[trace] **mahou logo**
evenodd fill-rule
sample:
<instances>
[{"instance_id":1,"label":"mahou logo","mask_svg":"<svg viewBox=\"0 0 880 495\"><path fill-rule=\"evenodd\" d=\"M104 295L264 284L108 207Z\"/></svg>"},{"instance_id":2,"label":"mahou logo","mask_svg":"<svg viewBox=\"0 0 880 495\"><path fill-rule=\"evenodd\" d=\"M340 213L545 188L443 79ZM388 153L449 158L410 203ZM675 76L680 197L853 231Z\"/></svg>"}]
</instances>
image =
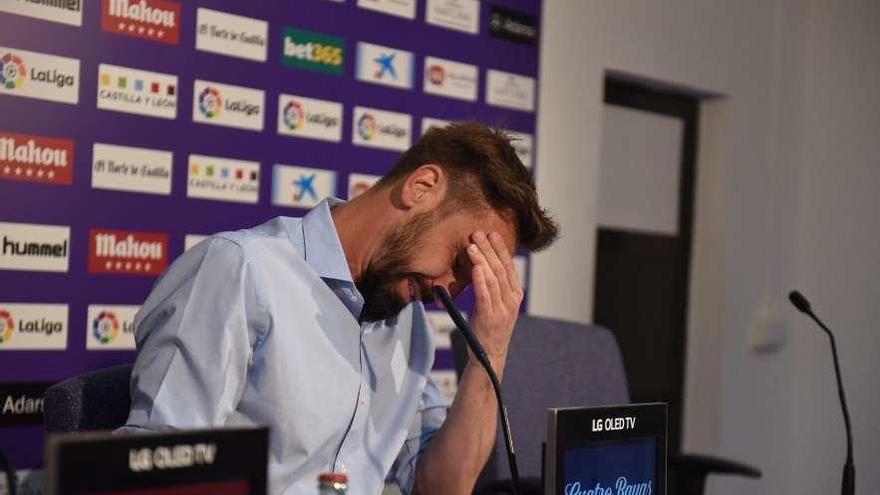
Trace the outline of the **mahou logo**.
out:
<instances>
[{"instance_id":1,"label":"mahou logo","mask_svg":"<svg viewBox=\"0 0 880 495\"><path fill-rule=\"evenodd\" d=\"M71 185L74 148L74 142L70 140L57 139L38 136L17 134L0 131L0 179Z\"/></svg>"},{"instance_id":2,"label":"mahou logo","mask_svg":"<svg viewBox=\"0 0 880 495\"><path fill-rule=\"evenodd\" d=\"M172 44L178 44L180 31L180 4L165 0L102 0L102 29L109 32Z\"/></svg>"},{"instance_id":3,"label":"mahou logo","mask_svg":"<svg viewBox=\"0 0 880 495\"><path fill-rule=\"evenodd\" d=\"M168 262L168 234L160 233L96 229L91 229L89 245L89 272L101 274L125 274L154 276L160 274L166 269Z\"/></svg>"}]
</instances>

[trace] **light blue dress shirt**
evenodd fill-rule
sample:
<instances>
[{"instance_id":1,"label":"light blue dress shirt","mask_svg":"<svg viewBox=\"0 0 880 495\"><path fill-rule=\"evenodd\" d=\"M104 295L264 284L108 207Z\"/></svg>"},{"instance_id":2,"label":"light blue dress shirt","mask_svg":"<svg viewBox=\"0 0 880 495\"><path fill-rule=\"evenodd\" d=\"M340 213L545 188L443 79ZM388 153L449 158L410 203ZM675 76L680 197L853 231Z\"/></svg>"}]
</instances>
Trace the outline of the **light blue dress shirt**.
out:
<instances>
[{"instance_id":1,"label":"light blue dress shirt","mask_svg":"<svg viewBox=\"0 0 880 495\"><path fill-rule=\"evenodd\" d=\"M216 234L188 251L158 280L135 320L138 355L131 380L132 408L124 432L264 424L270 427L269 488L272 494L316 494L318 473L331 471L348 473L350 495L379 494L386 478L396 479L405 493L411 489L418 459L445 419L447 402L430 377L434 354L433 334L421 302L410 304L395 318L373 323L358 323L364 300L354 284L330 212L330 204L325 200L302 218L278 217L256 228Z\"/></svg>"}]
</instances>

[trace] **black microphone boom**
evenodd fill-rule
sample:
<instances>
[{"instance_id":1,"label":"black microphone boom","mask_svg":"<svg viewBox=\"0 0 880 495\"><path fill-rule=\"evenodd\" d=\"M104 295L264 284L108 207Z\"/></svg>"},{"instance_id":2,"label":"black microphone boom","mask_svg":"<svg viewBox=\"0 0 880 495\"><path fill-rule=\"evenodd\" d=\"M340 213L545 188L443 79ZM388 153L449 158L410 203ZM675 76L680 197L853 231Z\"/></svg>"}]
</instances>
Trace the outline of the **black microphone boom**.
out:
<instances>
[{"instance_id":1,"label":"black microphone boom","mask_svg":"<svg viewBox=\"0 0 880 495\"><path fill-rule=\"evenodd\" d=\"M795 290L789 293L789 299L798 310L812 318L825 332L829 336L833 357L833 361L836 374L839 396L844 419L847 441L847 456L843 470L842 485L842 495L854 495L855 491L855 472L853 460L853 446L850 419L841 376L838 355L834 336L830 329L815 315L808 300L799 292Z\"/></svg>"},{"instance_id":2,"label":"black microphone boom","mask_svg":"<svg viewBox=\"0 0 880 495\"><path fill-rule=\"evenodd\" d=\"M468 346L474 354L476 358L485 369L491 381L498 405L501 422L513 488L513 494L517 495L519 488L519 476L514 447L509 422L508 413L503 401L500 383L490 361L487 353L474 334L468 323L454 305L451 297L444 287L434 285L433 289L464 338Z\"/></svg>"}]
</instances>

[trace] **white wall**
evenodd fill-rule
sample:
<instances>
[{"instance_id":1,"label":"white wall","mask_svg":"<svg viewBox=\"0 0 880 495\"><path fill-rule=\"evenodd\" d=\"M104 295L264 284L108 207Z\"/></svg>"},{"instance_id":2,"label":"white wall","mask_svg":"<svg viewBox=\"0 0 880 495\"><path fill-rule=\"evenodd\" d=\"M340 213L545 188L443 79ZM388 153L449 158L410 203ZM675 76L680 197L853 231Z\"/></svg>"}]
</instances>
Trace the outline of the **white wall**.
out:
<instances>
[{"instance_id":1,"label":"white wall","mask_svg":"<svg viewBox=\"0 0 880 495\"><path fill-rule=\"evenodd\" d=\"M784 299L789 287L800 286L838 331L856 431L859 493L876 493L880 475L868 462L880 458L880 431L870 422L880 411L876 382L880 377L877 298L880 294L880 204L880 165L876 162L880 144L880 83L880 4L870 1L795 0L716 2L700 0L624 0L618 1L544 0L538 127L538 188L544 202L555 211L563 227L563 239L550 251L536 256L531 266L530 312L580 321L591 320L602 80L607 69L723 96L701 106L694 249L690 298L684 449L734 457L760 466L766 473L761 482L721 477L710 482L710 493L822 493L838 486L843 454L843 439L827 343ZM780 318L789 326L788 341L779 353L758 354L747 346L754 317L761 312Z\"/></svg>"}]
</instances>

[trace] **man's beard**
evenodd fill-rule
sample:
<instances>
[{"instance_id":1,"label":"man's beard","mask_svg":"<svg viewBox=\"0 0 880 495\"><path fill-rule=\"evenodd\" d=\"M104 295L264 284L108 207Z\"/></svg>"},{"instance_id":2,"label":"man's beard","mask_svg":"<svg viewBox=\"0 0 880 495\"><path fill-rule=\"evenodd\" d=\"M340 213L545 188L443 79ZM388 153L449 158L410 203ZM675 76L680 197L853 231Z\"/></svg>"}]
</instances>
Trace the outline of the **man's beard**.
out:
<instances>
[{"instance_id":1,"label":"man's beard","mask_svg":"<svg viewBox=\"0 0 880 495\"><path fill-rule=\"evenodd\" d=\"M434 297L423 275L409 271L412 255L423 247L424 234L433 222L438 211L419 215L386 235L376 255L365 270L356 285L365 301L360 320L369 322L383 320L397 315L410 301L401 297L394 289L400 281L409 279L413 282L417 298L423 300L430 300Z\"/></svg>"}]
</instances>

